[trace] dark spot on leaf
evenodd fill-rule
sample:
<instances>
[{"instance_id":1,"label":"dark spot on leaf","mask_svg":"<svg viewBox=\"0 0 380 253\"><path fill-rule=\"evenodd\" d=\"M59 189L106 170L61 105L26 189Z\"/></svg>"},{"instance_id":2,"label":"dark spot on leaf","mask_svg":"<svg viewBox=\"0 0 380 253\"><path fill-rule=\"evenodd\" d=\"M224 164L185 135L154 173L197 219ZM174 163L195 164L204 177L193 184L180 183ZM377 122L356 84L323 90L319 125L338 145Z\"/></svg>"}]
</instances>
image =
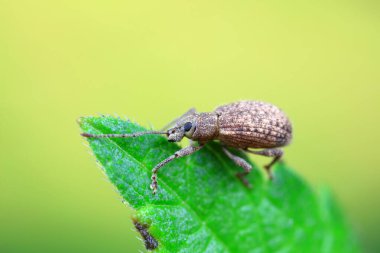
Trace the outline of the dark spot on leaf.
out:
<instances>
[{"instance_id":1,"label":"dark spot on leaf","mask_svg":"<svg viewBox=\"0 0 380 253\"><path fill-rule=\"evenodd\" d=\"M156 240L148 231L149 226L148 225L139 223L136 219L133 219L133 222L135 227L142 237L144 241L146 249L149 250L153 250L157 248L158 247L158 243Z\"/></svg>"}]
</instances>

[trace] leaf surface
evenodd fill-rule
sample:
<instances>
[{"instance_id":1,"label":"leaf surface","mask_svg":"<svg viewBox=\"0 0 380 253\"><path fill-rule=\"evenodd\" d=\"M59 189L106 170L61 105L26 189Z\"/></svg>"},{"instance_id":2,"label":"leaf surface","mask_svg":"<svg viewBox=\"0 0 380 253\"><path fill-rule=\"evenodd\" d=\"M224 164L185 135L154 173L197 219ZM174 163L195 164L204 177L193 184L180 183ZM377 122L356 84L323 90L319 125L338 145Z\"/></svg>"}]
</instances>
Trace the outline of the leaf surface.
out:
<instances>
[{"instance_id":1,"label":"leaf surface","mask_svg":"<svg viewBox=\"0 0 380 253\"><path fill-rule=\"evenodd\" d=\"M136 138L88 139L90 146L109 179L115 186L126 202L136 210L135 220L146 227L146 233L159 243L156 252L304 252L358 252L356 245L339 210L327 191L317 194L302 180L283 163L277 164L274 169L274 181L268 181L262 171L253 164L254 168L248 179L254 187L248 190L234 174L242 170L224 155L218 143L212 142L193 155L177 159L163 167L158 173L158 193L152 196L150 185L151 169L159 162L171 155L180 148L177 144L169 143L163 136L149 135ZM94 134L119 133L130 133L147 130L134 123L110 117L87 117L80 120L81 131ZM244 154L239 155L246 158Z\"/></svg>"}]
</instances>

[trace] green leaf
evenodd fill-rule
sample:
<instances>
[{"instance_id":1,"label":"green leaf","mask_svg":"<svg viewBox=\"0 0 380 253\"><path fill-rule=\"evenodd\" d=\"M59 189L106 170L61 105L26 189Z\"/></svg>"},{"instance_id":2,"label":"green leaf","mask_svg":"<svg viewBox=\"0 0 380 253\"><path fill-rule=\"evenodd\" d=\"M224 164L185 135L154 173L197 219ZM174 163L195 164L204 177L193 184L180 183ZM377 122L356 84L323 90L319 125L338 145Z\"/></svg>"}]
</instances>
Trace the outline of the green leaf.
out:
<instances>
[{"instance_id":1,"label":"green leaf","mask_svg":"<svg viewBox=\"0 0 380 253\"><path fill-rule=\"evenodd\" d=\"M217 142L210 142L201 150L190 156L177 159L163 167L158 174L158 193L154 195L149 187L152 168L159 162L172 154L181 147L168 141L163 136L149 135L136 138L88 139L90 146L109 179L129 205L136 210L135 223L145 239L153 241L149 246L159 252L298 252L359 252L339 210L326 191L319 196L302 180L283 163L274 167L274 181L268 181L265 174L256 165L247 179L254 185L252 189L246 188L235 176L236 172L243 170L226 157ZM80 120L81 131L94 134L115 133L129 133L146 130L136 124L111 117L87 117Z\"/></svg>"}]
</instances>

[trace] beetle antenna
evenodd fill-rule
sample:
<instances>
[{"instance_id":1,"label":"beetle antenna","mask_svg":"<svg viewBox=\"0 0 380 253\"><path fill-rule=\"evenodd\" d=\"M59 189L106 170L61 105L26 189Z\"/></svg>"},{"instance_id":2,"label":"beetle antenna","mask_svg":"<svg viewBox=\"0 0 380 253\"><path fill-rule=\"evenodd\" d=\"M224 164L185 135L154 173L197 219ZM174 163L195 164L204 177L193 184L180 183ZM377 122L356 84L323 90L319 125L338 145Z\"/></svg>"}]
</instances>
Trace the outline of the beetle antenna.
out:
<instances>
[{"instance_id":1,"label":"beetle antenna","mask_svg":"<svg viewBox=\"0 0 380 253\"><path fill-rule=\"evenodd\" d=\"M80 134L84 137L91 138L125 138L136 137L149 134L167 134L167 132L165 131L148 131L144 132L139 132L127 134L98 134L82 133Z\"/></svg>"}]
</instances>

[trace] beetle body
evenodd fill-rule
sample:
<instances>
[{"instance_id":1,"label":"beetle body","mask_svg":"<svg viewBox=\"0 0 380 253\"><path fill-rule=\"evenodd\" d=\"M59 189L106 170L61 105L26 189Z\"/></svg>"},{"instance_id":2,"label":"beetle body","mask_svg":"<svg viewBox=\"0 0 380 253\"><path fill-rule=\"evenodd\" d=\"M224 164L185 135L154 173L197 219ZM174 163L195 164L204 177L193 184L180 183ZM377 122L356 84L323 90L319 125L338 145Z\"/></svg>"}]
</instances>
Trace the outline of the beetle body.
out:
<instances>
[{"instance_id":1,"label":"beetle body","mask_svg":"<svg viewBox=\"0 0 380 253\"><path fill-rule=\"evenodd\" d=\"M268 103L256 101L241 101L218 107L214 112L208 113L194 113L182 119L174 129L190 122L194 128L194 132L189 135L183 134L194 141L205 142L213 140L218 140L225 145L230 147L243 149L252 148L275 148L285 146L291 141L292 135L292 127L290 122L284 113L280 109L273 105Z\"/></svg>"},{"instance_id":2,"label":"beetle body","mask_svg":"<svg viewBox=\"0 0 380 253\"><path fill-rule=\"evenodd\" d=\"M273 105L267 103L254 101L242 101L239 102L219 107L215 111L218 116L219 134L217 139L228 146L245 149L250 148L273 148L285 146L291 141L292 135L292 130L291 123L283 112Z\"/></svg>"}]
</instances>

